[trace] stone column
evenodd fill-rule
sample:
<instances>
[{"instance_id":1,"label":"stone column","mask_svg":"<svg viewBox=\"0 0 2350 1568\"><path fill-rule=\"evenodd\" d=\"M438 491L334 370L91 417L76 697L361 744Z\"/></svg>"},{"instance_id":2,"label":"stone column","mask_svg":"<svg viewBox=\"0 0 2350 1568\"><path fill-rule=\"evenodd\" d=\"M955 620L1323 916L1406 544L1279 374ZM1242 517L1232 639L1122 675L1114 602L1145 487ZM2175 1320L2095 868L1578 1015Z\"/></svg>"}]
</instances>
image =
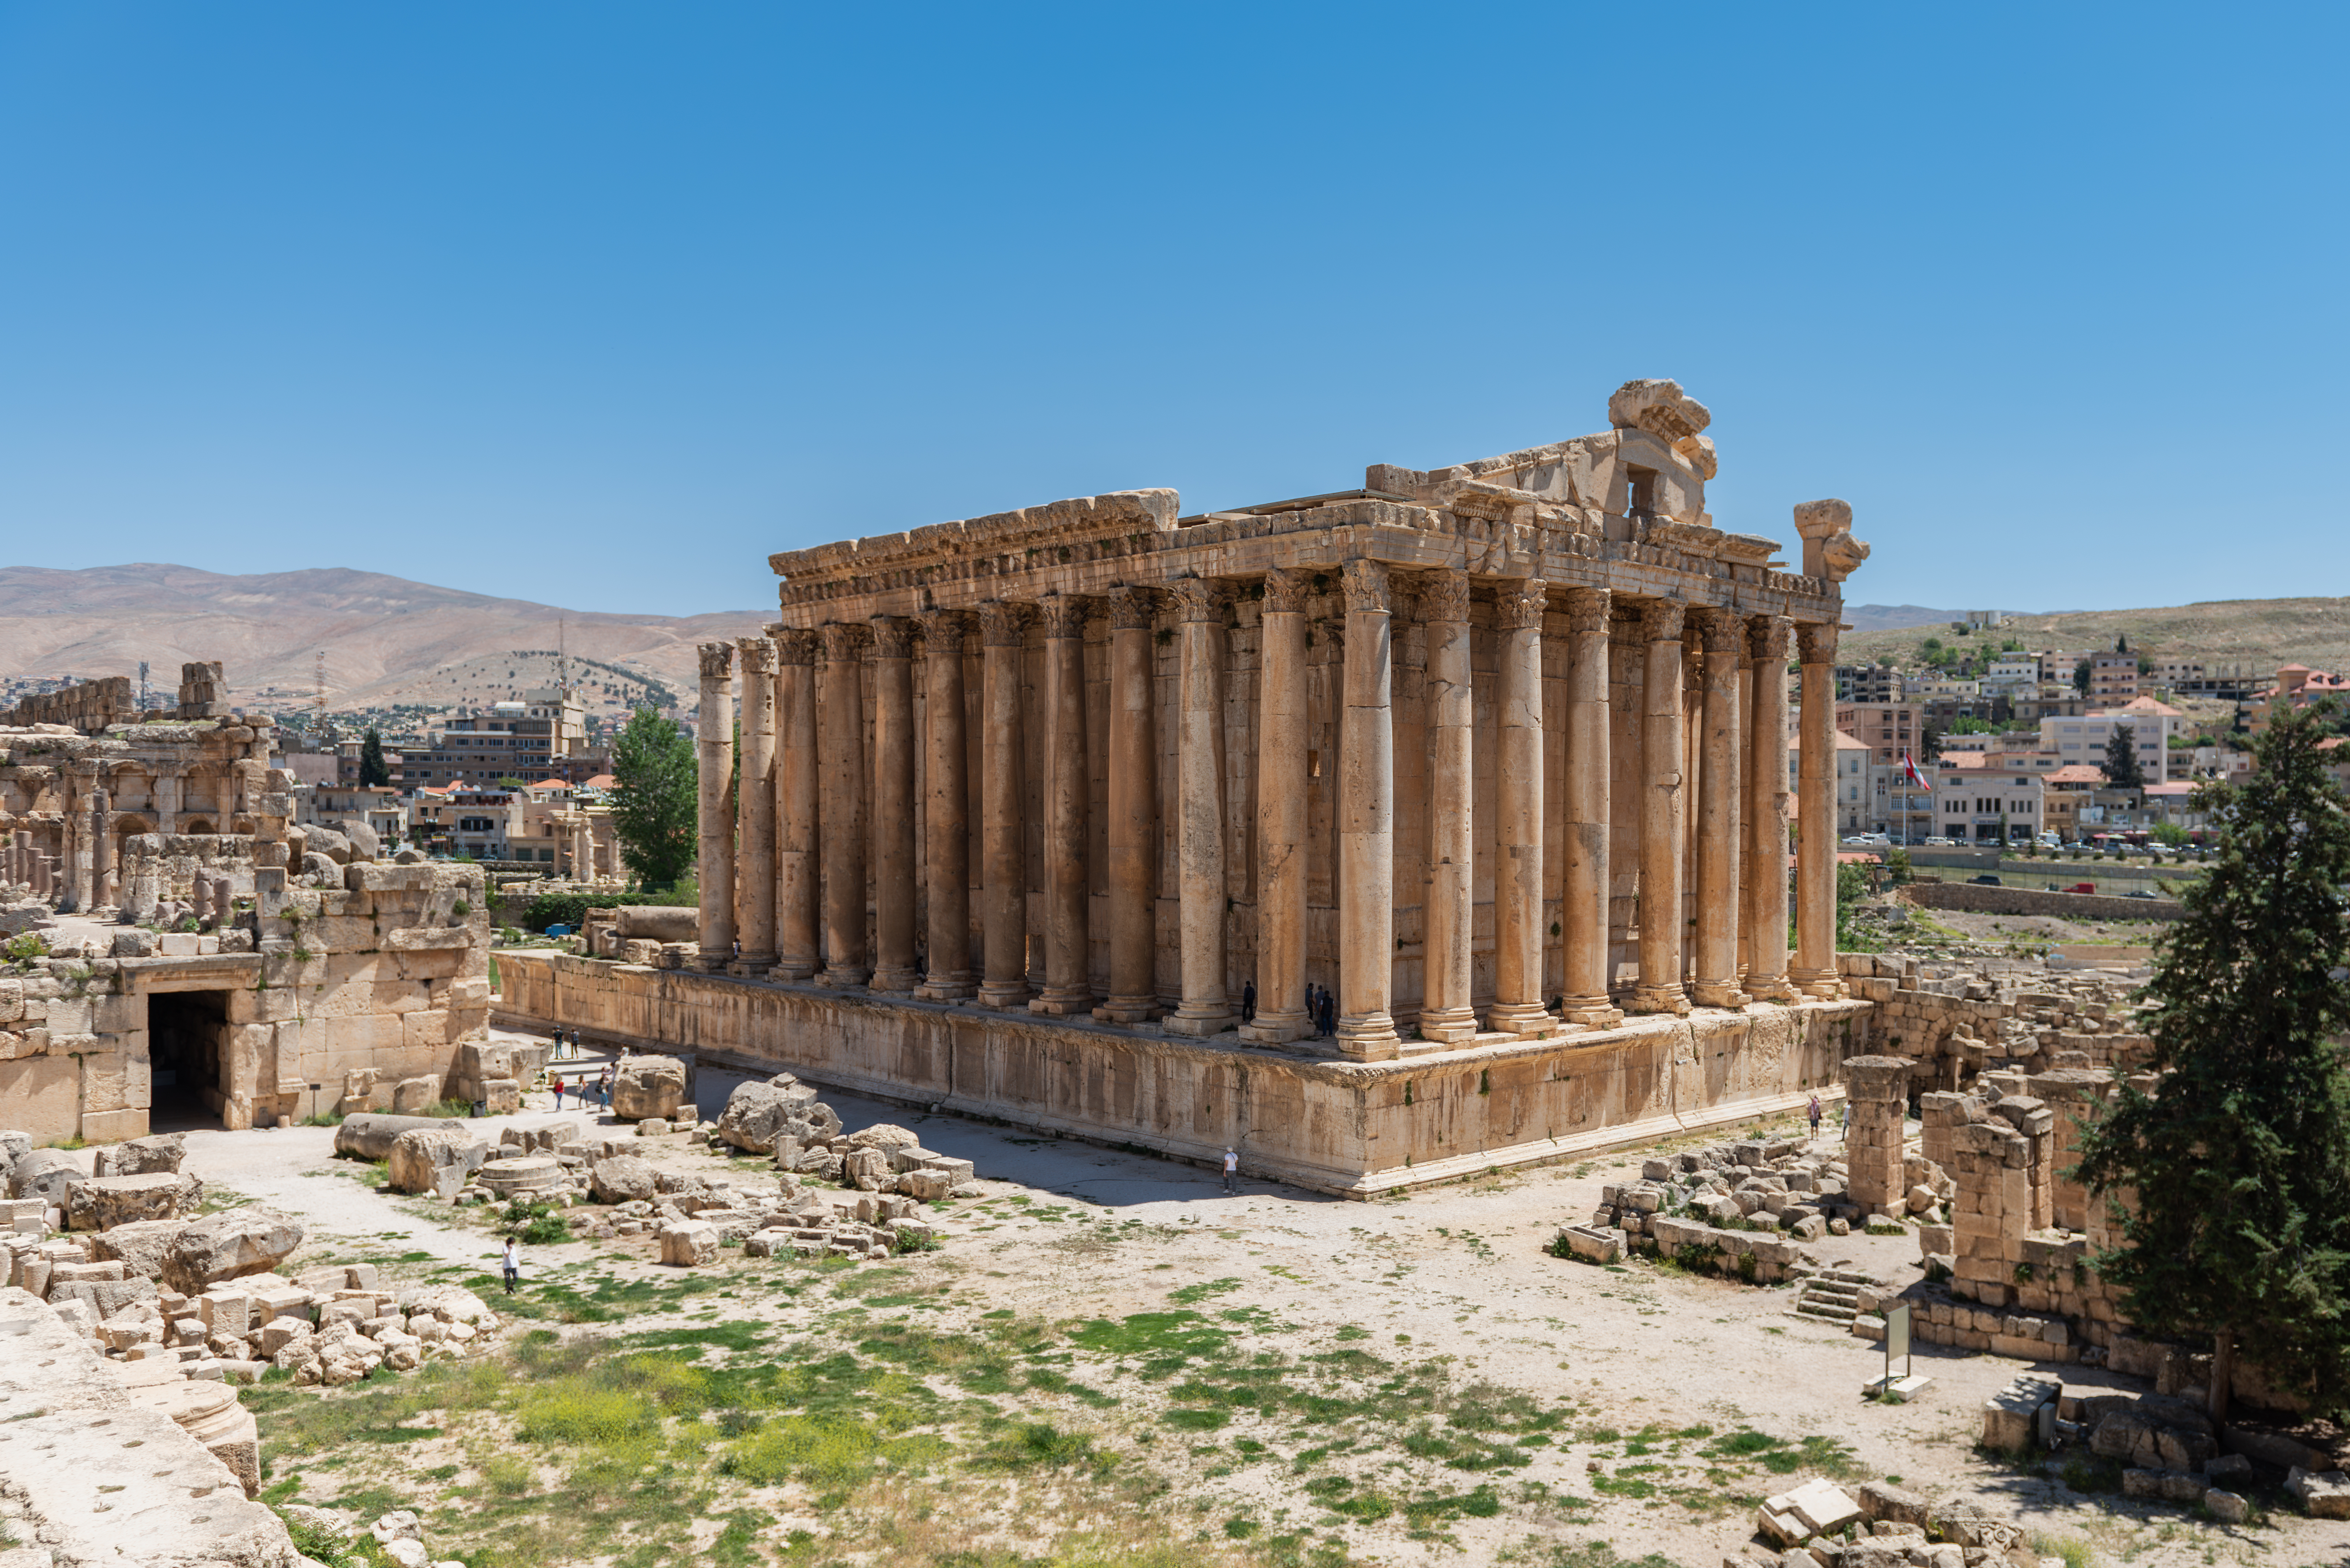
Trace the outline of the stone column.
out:
<instances>
[{"instance_id":1,"label":"stone column","mask_svg":"<svg viewBox=\"0 0 2350 1568\"><path fill-rule=\"evenodd\" d=\"M1796 993L1787 981L1788 933L1786 802L1789 796L1786 677L1785 668L1792 622L1783 616L1754 617L1748 624L1750 663L1748 716L1752 768L1745 785L1748 799L1743 882L1746 888L1745 939L1749 964L1743 988L1757 1000L1794 1001Z\"/></svg>"},{"instance_id":2,"label":"stone column","mask_svg":"<svg viewBox=\"0 0 2350 1568\"><path fill-rule=\"evenodd\" d=\"M978 607L983 643L983 978L977 994L981 1004L995 1008L1019 1007L1028 1000L1026 949L1025 827L1022 756L1022 650L1030 607L993 600Z\"/></svg>"},{"instance_id":3,"label":"stone column","mask_svg":"<svg viewBox=\"0 0 2350 1568\"><path fill-rule=\"evenodd\" d=\"M815 630L770 627L776 651L775 718L778 739L776 889L778 954L773 975L787 981L808 981L817 973L820 957L819 785L821 771L815 662L818 638Z\"/></svg>"},{"instance_id":4,"label":"stone column","mask_svg":"<svg viewBox=\"0 0 2350 1568\"><path fill-rule=\"evenodd\" d=\"M1494 847L1495 999L1487 1017L1490 1029L1540 1039L1556 1032L1542 997L1544 888L1542 623L1547 606L1546 591L1538 580L1507 579L1496 586L1498 767Z\"/></svg>"},{"instance_id":5,"label":"stone column","mask_svg":"<svg viewBox=\"0 0 2350 1568\"><path fill-rule=\"evenodd\" d=\"M1869 1212L1905 1213L1907 1185L1904 1179L1903 1131L1909 1060L1888 1056L1857 1056L1846 1059L1841 1068L1850 1106L1850 1120L1843 1148L1848 1169L1849 1199Z\"/></svg>"},{"instance_id":6,"label":"stone column","mask_svg":"<svg viewBox=\"0 0 2350 1568\"><path fill-rule=\"evenodd\" d=\"M1833 999L1845 995L1835 950L1836 867L1834 662L1838 628L1825 623L1804 623L1795 627L1800 649L1802 698L1797 828L1797 954L1788 978L1805 995Z\"/></svg>"},{"instance_id":7,"label":"stone column","mask_svg":"<svg viewBox=\"0 0 2350 1568\"><path fill-rule=\"evenodd\" d=\"M974 991L971 963L970 886L965 675L963 644L968 619L963 611L933 609L920 617L925 639L927 756L925 781L928 974L915 994L924 1000L945 1001L972 997Z\"/></svg>"},{"instance_id":8,"label":"stone column","mask_svg":"<svg viewBox=\"0 0 2350 1568\"><path fill-rule=\"evenodd\" d=\"M1153 641L1156 596L1152 589L1127 587L1114 591L1107 599L1111 627L1107 846L1109 901L1109 995L1093 1015L1103 1022L1134 1023L1159 1017L1155 992L1156 921L1159 855Z\"/></svg>"},{"instance_id":9,"label":"stone column","mask_svg":"<svg viewBox=\"0 0 2350 1568\"><path fill-rule=\"evenodd\" d=\"M738 639L742 675L742 749L739 795L741 823L736 894L741 953L730 972L764 976L775 963L776 877L776 791L775 774L775 645L764 637Z\"/></svg>"},{"instance_id":10,"label":"stone column","mask_svg":"<svg viewBox=\"0 0 2350 1568\"><path fill-rule=\"evenodd\" d=\"M88 827L90 838L90 909L94 913L113 906L112 888L113 869L109 793L102 783L92 790Z\"/></svg>"},{"instance_id":11,"label":"stone column","mask_svg":"<svg viewBox=\"0 0 2350 1568\"><path fill-rule=\"evenodd\" d=\"M1683 988L1683 717L1682 707L1684 606L1675 600L1653 600L1641 607L1642 635L1646 647L1642 760L1643 788L1638 901L1640 978L1631 1006L1638 1012L1681 1013L1690 1008Z\"/></svg>"},{"instance_id":12,"label":"stone column","mask_svg":"<svg viewBox=\"0 0 2350 1568\"><path fill-rule=\"evenodd\" d=\"M1255 1018L1241 1028L1243 1036L1258 1044L1277 1044L1306 1037L1312 1030L1304 1007L1307 791L1306 631L1305 611L1311 574L1276 567L1267 575L1261 604L1257 773L1257 1007Z\"/></svg>"},{"instance_id":13,"label":"stone column","mask_svg":"<svg viewBox=\"0 0 2350 1568\"><path fill-rule=\"evenodd\" d=\"M823 968L818 983L838 988L862 987L868 981L866 840L865 796L870 777L864 755L860 657L866 628L835 622L821 628L823 660L819 674L822 715L820 834L823 888Z\"/></svg>"},{"instance_id":14,"label":"stone column","mask_svg":"<svg viewBox=\"0 0 2350 1568\"><path fill-rule=\"evenodd\" d=\"M1696 830L1698 926L1693 1000L1704 1006L1739 1009L1752 999L1738 984L1741 919L1741 797L1742 652L1746 636L1740 618L1730 610L1708 609L1698 626L1702 639L1701 759Z\"/></svg>"},{"instance_id":15,"label":"stone column","mask_svg":"<svg viewBox=\"0 0 2350 1568\"><path fill-rule=\"evenodd\" d=\"M1390 1012L1394 940L1392 819L1393 786L1390 618L1387 567L1375 561L1355 560L1343 568L1347 607L1344 677L1345 705L1338 783L1339 957L1340 961L1338 1050L1356 1060L1385 1060L1398 1055L1400 1044Z\"/></svg>"},{"instance_id":16,"label":"stone column","mask_svg":"<svg viewBox=\"0 0 2350 1568\"><path fill-rule=\"evenodd\" d=\"M1419 615L1426 635L1425 691L1430 754L1429 857L1424 904L1424 1001L1419 1027L1425 1040L1445 1044L1464 1044L1478 1032L1471 994L1473 922L1474 801L1472 745L1473 701L1469 612L1469 578L1464 572L1446 570L1426 574L1420 581Z\"/></svg>"},{"instance_id":17,"label":"stone column","mask_svg":"<svg viewBox=\"0 0 2350 1568\"><path fill-rule=\"evenodd\" d=\"M1563 1016L1568 1023L1596 1030L1620 1024L1623 1013L1612 1004L1609 941L1611 797L1609 589L1576 588L1567 591L1569 635L1566 707L1567 741L1566 853L1562 900L1565 986Z\"/></svg>"},{"instance_id":18,"label":"stone column","mask_svg":"<svg viewBox=\"0 0 2350 1568\"><path fill-rule=\"evenodd\" d=\"M1088 787L1084 677L1084 628L1091 605L1083 597L1055 593L1041 603L1044 640L1044 689L1039 698L1046 726L1045 741L1045 987L1029 1003L1031 1012L1064 1017L1089 1012L1093 1002L1089 976Z\"/></svg>"},{"instance_id":19,"label":"stone column","mask_svg":"<svg viewBox=\"0 0 2350 1568\"><path fill-rule=\"evenodd\" d=\"M910 993L920 981L915 955L916 856L915 745L911 665L913 623L902 617L872 616L875 659L873 744L875 755L873 794L875 875L873 878L875 967L869 985L877 992Z\"/></svg>"},{"instance_id":20,"label":"stone column","mask_svg":"<svg viewBox=\"0 0 2350 1568\"><path fill-rule=\"evenodd\" d=\"M734 823L733 779L733 645L722 642L700 645L701 695L698 722L699 760L698 863L700 918L699 963L706 971L723 970L733 958L736 934L733 894Z\"/></svg>"},{"instance_id":21,"label":"stone column","mask_svg":"<svg viewBox=\"0 0 2350 1568\"><path fill-rule=\"evenodd\" d=\"M1194 576L1171 584L1180 627L1181 673L1179 712L1177 845L1180 896L1180 952L1181 1002L1164 1025L1171 1033L1203 1036L1219 1033L1237 1021L1225 987L1227 885L1222 767L1222 680L1224 594L1219 585Z\"/></svg>"}]
</instances>

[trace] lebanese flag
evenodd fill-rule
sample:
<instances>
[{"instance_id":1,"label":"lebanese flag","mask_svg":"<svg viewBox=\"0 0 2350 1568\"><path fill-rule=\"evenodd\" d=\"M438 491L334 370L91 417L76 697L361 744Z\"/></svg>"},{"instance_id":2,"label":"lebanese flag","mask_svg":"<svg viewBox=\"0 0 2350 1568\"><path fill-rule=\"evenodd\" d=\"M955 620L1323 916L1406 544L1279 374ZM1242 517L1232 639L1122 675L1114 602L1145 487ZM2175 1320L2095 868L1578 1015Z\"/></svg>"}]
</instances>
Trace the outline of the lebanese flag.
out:
<instances>
[{"instance_id":1,"label":"lebanese flag","mask_svg":"<svg viewBox=\"0 0 2350 1568\"><path fill-rule=\"evenodd\" d=\"M1928 787L1927 782L1917 768L1908 753L1905 751L1902 754L1901 763L1905 774L1911 783L1918 787Z\"/></svg>"}]
</instances>

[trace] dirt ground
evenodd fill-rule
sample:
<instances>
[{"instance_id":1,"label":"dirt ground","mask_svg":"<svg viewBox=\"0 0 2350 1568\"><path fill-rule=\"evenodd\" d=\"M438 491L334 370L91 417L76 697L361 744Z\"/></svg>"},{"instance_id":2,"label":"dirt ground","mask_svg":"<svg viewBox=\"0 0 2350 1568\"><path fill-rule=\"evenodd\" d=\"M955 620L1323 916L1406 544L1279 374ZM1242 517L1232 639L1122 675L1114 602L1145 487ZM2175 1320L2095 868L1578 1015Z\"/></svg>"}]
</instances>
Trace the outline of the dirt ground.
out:
<instances>
[{"instance_id":1,"label":"dirt ground","mask_svg":"<svg viewBox=\"0 0 2350 1568\"><path fill-rule=\"evenodd\" d=\"M1419 1564L1452 1562L1603 1564L1588 1543L1709 1568L1751 1536L1753 1500L1824 1471L1846 1481L1889 1477L1929 1495L1971 1492L2046 1536L2046 1550L2147 1564L2350 1561L2350 1525L2273 1513L2266 1525L2230 1527L2110 1493L2075 1494L2047 1467L2023 1469L1977 1453L1981 1405L2025 1364L1919 1347L1930 1387L1905 1407L1866 1402L1861 1386L1884 1368L1879 1346L1792 1314L1793 1295L1639 1262L1607 1269L1544 1254L1562 1222L1588 1219L1603 1183L1637 1171L1641 1151L1365 1205L1247 1179L1233 1197L1205 1169L828 1095L850 1129L885 1120L913 1127L928 1147L974 1160L987 1196L939 1209L945 1247L858 1274L723 1256L726 1291L659 1301L622 1322L568 1324L546 1310L512 1326L550 1338L723 1327L791 1339L791 1355L909 1335L976 1336L1012 1320L1048 1324L1019 1410L1085 1434L1126 1488L1121 1505L1183 1554L1097 1561ZM295 1210L313 1230L302 1256L394 1260L386 1273L418 1277L490 1268L497 1241L477 1214L379 1194L331 1154L331 1128L192 1135L187 1166L216 1187ZM376 1501L412 1485L452 1536L490 1502L481 1444L366 1445L359 1460L296 1439L284 1414L264 1414L276 1497L330 1503L369 1480ZM871 1492L831 1511L789 1488L754 1494L748 1514L706 1500L695 1537L721 1562L933 1562ZM558 1303L588 1286L657 1288L680 1273L653 1264L650 1242L573 1242L530 1251L522 1301ZM1099 1508L1076 1488L1021 1485L957 1525L1030 1552L1053 1540L1050 1510ZM1288 1404L1191 1410L1205 1360L1152 1360L1184 1335L1222 1336L1217 1365L1293 1380ZM1855 1236L1823 1241L1821 1254L1902 1282L1917 1276L1914 1240ZM660 1163L772 1180L754 1161L728 1162L675 1137L650 1142ZM1513 1410L1484 1448L1460 1434L1470 1408ZM685 1561L660 1556L534 1557L515 1546L496 1562ZM705 1073L695 1098L713 1114L733 1080ZM2113 1383L2100 1370L2043 1366L2074 1385Z\"/></svg>"}]
</instances>

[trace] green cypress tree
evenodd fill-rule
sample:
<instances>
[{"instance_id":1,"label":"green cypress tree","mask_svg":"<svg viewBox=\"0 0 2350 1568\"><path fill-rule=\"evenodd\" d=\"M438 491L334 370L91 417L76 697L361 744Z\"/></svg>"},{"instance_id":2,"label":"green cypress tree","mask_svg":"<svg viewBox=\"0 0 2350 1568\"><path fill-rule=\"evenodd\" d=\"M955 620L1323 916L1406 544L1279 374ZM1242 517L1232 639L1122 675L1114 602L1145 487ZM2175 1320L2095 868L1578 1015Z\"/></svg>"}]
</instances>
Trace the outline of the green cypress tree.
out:
<instances>
[{"instance_id":1,"label":"green cypress tree","mask_svg":"<svg viewBox=\"0 0 2350 1568\"><path fill-rule=\"evenodd\" d=\"M2125 1245L2095 1260L2101 1274L2126 1292L2130 1318L2156 1334L2210 1336L2215 1348L2210 1407L2224 1415L2237 1355L2328 1413L2350 1406L2350 1106L2340 1053L2329 1040L2350 1029L2350 929L2344 886L2350 883L2350 805L2322 766L2318 714L2281 714L2256 745L2257 770L2242 786L2209 785L2196 801L2220 823L2220 857L2208 877L2184 894L2185 916L2162 940L2146 997L2157 1092L2149 1096L2124 1083L2104 1116L2084 1132L2079 1176L2097 1194L2134 1188L2137 1206L2122 1219Z\"/></svg>"},{"instance_id":2,"label":"green cypress tree","mask_svg":"<svg viewBox=\"0 0 2350 1568\"><path fill-rule=\"evenodd\" d=\"M2116 725L2109 737L2103 765L2109 784L2114 788L2141 788L2145 783L2144 774L2137 757L2135 730Z\"/></svg>"},{"instance_id":3,"label":"green cypress tree","mask_svg":"<svg viewBox=\"0 0 2350 1568\"><path fill-rule=\"evenodd\" d=\"M622 860L633 877L648 888L672 887L693 864L697 853L698 767L694 743L676 722L641 707L618 733L613 742L613 820Z\"/></svg>"},{"instance_id":4,"label":"green cypress tree","mask_svg":"<svg viewBox=\"0 0 2350 1568\"><path fill-rule=\"evenodd\" d=\"M362 787L388 786L390 783L390 770L380 734L375 729L369 728L364 734L359 753L358 784Z\"/></svg>"}]
</instances>

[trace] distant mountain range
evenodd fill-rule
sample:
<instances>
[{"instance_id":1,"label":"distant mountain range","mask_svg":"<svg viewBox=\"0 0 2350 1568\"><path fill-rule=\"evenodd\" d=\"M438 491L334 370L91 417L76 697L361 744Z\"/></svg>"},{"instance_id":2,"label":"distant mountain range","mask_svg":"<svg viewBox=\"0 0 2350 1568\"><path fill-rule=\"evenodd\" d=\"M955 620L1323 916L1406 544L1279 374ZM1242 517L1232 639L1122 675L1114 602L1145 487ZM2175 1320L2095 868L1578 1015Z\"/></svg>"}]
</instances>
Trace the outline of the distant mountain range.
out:
<instances>
[{"instance_id":1,"label":"distant mountain range","mask_svg":"<svg viewBox=\"0 0 2350 1568\"><path fill-rule=\"evenodd\" d=\"M2199 659L2220 670L2266 675L2288 661L2335 671L2350 669L2350 597L2304 597L2208 601L2168 607L2016 614L1991 636L2015 639L2032 650L2054 648L2078 651L2109 649L2126 636L2130 649L2158 659ZM1846 607L1846 620L1857 628L1840 639L1838 658L1853 663L1887 659L1914 665L1922 639L1934 634L1950 641L1947 628L1930 619L1907 626L1881 619L1874 628L1862 617L1871 611L1908 614L1910 607Z\"/></svg>"},{"instance_id":2,"label":"distant mountain range","mask_svg":"<svg viewBox=\"0 0 2350 1568\"><path fill-rule=\"evenodd\" d=\"M174 701L182 662L220 659L232 703L283 710L310 698L321 649L330 710L495 701L554 683L559 641L572 657L574 679L594 711L615 711L667 691L688 709L697 701L699 642L755 635L774 611L720 612L687 618L580 612L343 568L231 576L172 565L140 564L69 571L26 567L0 568L0 675L137 676L139 661L148 660L159 704Z\"/></svg>"},{"instance_id":3,"label":"distant mountain range","mask_svg":"<svg viewBox=\"0 0 2350 1568\"><path fill-rule=\"evenodd\" d=\"M1846 605L1844 608L1844 622L1858 633L1949 623L1965 618L1967 611L1939 609L1912 605Z\"/></svg>"}]
</instances>

